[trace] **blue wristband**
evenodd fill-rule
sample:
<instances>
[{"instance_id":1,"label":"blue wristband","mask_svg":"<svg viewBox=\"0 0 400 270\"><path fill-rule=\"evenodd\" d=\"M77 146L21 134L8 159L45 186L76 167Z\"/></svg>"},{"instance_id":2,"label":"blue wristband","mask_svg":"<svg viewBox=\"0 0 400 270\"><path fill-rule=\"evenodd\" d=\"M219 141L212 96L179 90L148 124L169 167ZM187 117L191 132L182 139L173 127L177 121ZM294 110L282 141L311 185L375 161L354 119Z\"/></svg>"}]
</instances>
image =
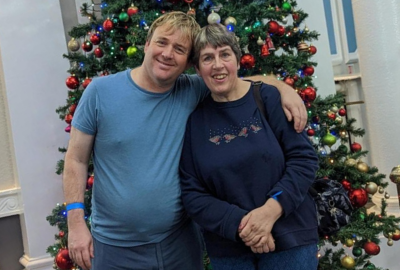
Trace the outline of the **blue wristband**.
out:
<instances>
[{"instance_id":1,"label":"blue wristband","mask_svg":"<svg viewBox=\"0 0 400 270\"><path fill-rule=\"evenodd\" d=\"M277 201L278 201L278 198L277 198L282 192L283 191L278 191L278 192L272 195L271 198L272 198Z\"/></svg>"},{"instance_id":2,"label":"blue wristband","mask_svg":"<svg viewBox=\"0 0 400 270\"><path fill-rule=\"evenodd\" d=\"M84 203L78 202L74 202L76 203L71 203L66 205L66 210L69 211L75 209L84 209Z\"/></svg>"}]
</instances>

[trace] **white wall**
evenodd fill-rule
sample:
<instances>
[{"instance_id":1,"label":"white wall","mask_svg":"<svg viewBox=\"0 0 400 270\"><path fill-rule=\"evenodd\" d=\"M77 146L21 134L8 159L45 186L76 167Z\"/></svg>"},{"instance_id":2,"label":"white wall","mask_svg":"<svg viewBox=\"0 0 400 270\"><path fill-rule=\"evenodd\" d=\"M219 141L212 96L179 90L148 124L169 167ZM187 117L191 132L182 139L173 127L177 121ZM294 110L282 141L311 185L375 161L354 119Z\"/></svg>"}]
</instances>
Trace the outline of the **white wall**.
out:
<instances>
[{"instance_id":1,"label":"white wall","mask_svg":"<svg viewBox=\"0 0 400 270\"><path fill-rule=\"evenodd\" d=\"M15 157L23 204L22 228L23 232L25 253L24 264L41 264L47 257L46 248L54 243L54 234L57 233L56 228L49 225L46 218L58 202L63 202L61 183L61 177L55 174L55 164L62 157L56 148L66 145L68 137L64 130L66 124L59 120L54 110L59 106L64 104L67 94L67 89L64 82L68 75L66 71L70 65L61 55L67 51L60 10L59 1L50 0L34 1L22 0L16 1L0 0L0 42L4 72L6 90L14 144ZM52 269L50 264L47 269Z\"/></svg>"},{"instance_id":2,"label":"white wall","mask_svg":"<svg viewBox=\"0 0 400 270\"><path fill-rule=\"evenodd\" d=\"M397 122L400 116L400 109L399 105L400 96L399 87L396 79L400 72L399 62L400 56L400 4L398 0L391 0L384 3L372 0L354 0L352 3L358 48L362 87L360 95L365 99L365 106L361 106L366 132L366 149L370 151L370 163L378 168L380 172L387 175L386 179L389 184L387 191L391 197L387 200L388 206L387 210L389 214L400 216L398 194L396 185L389 180L389 175L393 167L400 164L400 148L397 137L400 132L400 126ZM398 254L400 242L395 242L391 248L386 244L387 240L381 236L381 251L379 256L374 256L372 262L378 266L390 269L399 269L399 258ZM378 204L383 195L378 194L372 199Z\"/></svg>"}]
</instances>

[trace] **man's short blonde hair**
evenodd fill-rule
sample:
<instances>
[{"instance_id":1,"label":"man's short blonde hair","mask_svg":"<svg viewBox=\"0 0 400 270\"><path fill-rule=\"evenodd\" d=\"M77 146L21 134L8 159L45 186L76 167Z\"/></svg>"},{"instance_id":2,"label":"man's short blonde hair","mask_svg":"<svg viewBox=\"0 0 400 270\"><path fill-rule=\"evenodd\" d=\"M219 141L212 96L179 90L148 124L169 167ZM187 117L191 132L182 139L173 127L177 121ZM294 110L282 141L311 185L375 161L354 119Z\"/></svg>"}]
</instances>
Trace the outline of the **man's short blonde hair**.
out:
<instances>
[{"instance_id":1,"label":"man's short blonde hair","mask_svg":"<svg viewBox=\"0 0 400 270\"><path fill-rule=\"evenodd\" d=\"M189 40L192 47L195 38L197 34L200 30L200 26L197 22L194 16L178 11L173 11L167 13L163 15L158 18L152 23L148 33L146 41L150 42L153 35L156 29L161 26L166 25L169 27L165 31L176 30L180 30L185 40ZM193 51L191 47L191 52ZM191 58L191 53L190 56Z\"/></svg>"}]
</instances>

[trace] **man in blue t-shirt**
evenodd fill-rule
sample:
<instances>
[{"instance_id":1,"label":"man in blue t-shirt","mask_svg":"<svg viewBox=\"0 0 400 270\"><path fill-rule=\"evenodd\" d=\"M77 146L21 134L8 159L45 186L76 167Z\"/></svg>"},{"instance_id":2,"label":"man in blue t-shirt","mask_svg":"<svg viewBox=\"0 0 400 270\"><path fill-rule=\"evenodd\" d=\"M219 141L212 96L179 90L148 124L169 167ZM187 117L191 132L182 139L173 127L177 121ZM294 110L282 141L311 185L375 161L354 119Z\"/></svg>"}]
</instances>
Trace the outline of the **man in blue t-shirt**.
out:
<instances>
[{"instance_id":1,"label":"man in blue t-shirt","mask_svg":"<svg viewBox=\"0 0 400 270\"><path fill-rule=\"evenodd\" d=\"M196 75L181 75L190 64L192 41L200 28L193 17L181 12L170 12L157 19L150 28L144 49L145 55L142 66L93 80L83 94L73 118L69 144L65 159L63 185L68 214L68 246L70 257L83 269L107 270L114 269L202 269L202 242L197 229L184 211L180 196L180 186L178 166L181 153L186 123L188 117L198 104L209 92L201 78ZM289 120L294 119L296 130L301 131L306 123L306 115L303 103L293 89L270 77L259 76L249 79L260 80L278 87L283 97L284 109ZM89 160L92 152L95 176L92 198L91 233L87 228L84 217L83 205Z\"/></svg>"}]
</instances>

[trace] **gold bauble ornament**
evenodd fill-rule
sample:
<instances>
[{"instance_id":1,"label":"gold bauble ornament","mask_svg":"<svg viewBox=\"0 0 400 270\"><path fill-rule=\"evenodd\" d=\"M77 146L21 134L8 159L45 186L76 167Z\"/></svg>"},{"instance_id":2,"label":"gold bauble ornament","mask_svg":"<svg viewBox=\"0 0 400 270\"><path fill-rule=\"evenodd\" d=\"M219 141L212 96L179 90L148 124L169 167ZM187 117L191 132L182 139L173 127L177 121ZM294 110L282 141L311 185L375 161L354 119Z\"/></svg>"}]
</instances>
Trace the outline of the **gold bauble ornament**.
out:
<instances>
[{"instance_id":1,"label":"gold bauble ornament","mask_svg":"<svg viewBox=\"0 0 400 270\"><path fill-rule=\"evenodd\" d=\"M297 50L300 52L307 52L309 50L309 46L304 42L300 42L297 47Z\"/></svg>"},{"instance_id":2,"label":"gold bauble ornament","mask_svg":"<svg viewBox=\"0 0 400 270\"><path fill-rule=\"evenodd\" d=\"M384 194L385 199L389 199L390 198L390 194L386 192L385 191L385 196Z\"/></svg>"},{"instance_id":3,"label":"gold bauble ornament","mask_svg":"<svg viewBox=\"0 0 400 270\"><path fill-rule=\"evenodd\" d=\"M187 14L192 16L196 16L196 12L194 8L190 8L187 12Z\"/></svg>"},{"instance_id":4,"label":"gold bauble ornament","mask_svg":"<svg viewBox=\"0 0 400 270\"><path fill-rule=\"evenodd\" d=\"M337 116L335 119L335 122L338 124L342 124L343 122L343 118L341 116Z\"/></svg>"},{"instance_id":5,"label":"gold bauble ornament","mask_svg":"<svg viewBox=\"0 0 400 270\"><path fill-rule=\"evenodd\" d=\"M357 165L357 161L354 159L350 158L346 160L345 163L347 166L353 166L353 167Z\"/></svg>"},{"instance_id":6,"label":"gold bauble ornament","mask_svg":"<svg viewBox=\"0 0 400 270\"><path fill-rule=\"evenodd\" d=\"M353 239L346 239L344 244L348 247L352 247L354 244L354 243Z\"/></svg>"},{"instance_id":7,"label":"gold bauble ornament","mask_svg":"<svg viewBox=\"0 0 400 270\"><path fill-rule=\"evenodd\" d=\"M353 258L347 255L345 256L341 259L341 263L344 268L349 269L353 269L355 266L355 262Z\"/></svg>"},{"instance_id":8,"label":"gold bauble ornament","mask_svg":"<svg viewBox=\"0 0 400 270\"><path fill-rule=\"evenodd\" d=\"M364 172L364 173L368 172L369 168L367 164L365 162L359 161L356 166L357 170L361 171L359 172Z\"/></svg>"},{"instance_id":9,"label":"gold bauble ornament","mask_svg":"<svg viewBox=\"0 0 400 270\"><path fill-rule=\"evenodd\" d=\"M381 194L385 193L384 192L384 188L380 186L378 189L378 192Z\"/></svg>"},{"instance_id":10,"label":"gold bauble ornament","mask_svg":"<svg viewBox=\"0 0 400 270\"><path fill-rule=\"evenodd\" d=\"M392 239L388 239L387 244L389 246L393 246L393 240Z\"/></svg>"},{"instance_id":11,"label":"gold bauble ornament","mask_svg":"<svg viewBox=\"0 0 400 270\"><path fill-rule=\"evenodd\" d=\"M232 25L236 25L237 23L236 19L233 17L230 16L226 18L224 22L225 26Z\"/></svg>"},{"instance_id":12,"label":"gold bauble ornament","mask_svg":"<svg viewBox=\"0 0 400 270\"><path fill-rule=\"evenodd\" d=\"M346 138L348 135L346 130L341 130L340 129L339 134L341 138Z\"/></svg>"},{"instance_id":13,"label":"gold bauble ornament","mask_svg":"<svg viewBox=\"0 0 400 270\"><path fill-rule=\"evenodd\" d=\"M367 183L365 188L368 193L372 195L373 195L377 192L378 188L377 184L373 182L369 182Z\"/></svg>"},{"instance_id":14,"label":"gold bauble ornament","mask_svg":"<svg viewBox=\"0 0 400 270\"><path fill-rule=\"evenodd\" d=\"M389 177L392 182L396 184L400 184L400 165L399 165L395 167L394 167L391 172Z\"/></svg>"},{"instance_id":15,"label":"gold bauble ornament","mask_svg":"<svg viewBox=\"0 0 400 270\"><path fill-rule=\"evenodd\" d=\"M68 49L72 51L76 51L79 50L80 46L79 42L74 38L72 38L68 43Z\"/></svg>"}]
</instances>

